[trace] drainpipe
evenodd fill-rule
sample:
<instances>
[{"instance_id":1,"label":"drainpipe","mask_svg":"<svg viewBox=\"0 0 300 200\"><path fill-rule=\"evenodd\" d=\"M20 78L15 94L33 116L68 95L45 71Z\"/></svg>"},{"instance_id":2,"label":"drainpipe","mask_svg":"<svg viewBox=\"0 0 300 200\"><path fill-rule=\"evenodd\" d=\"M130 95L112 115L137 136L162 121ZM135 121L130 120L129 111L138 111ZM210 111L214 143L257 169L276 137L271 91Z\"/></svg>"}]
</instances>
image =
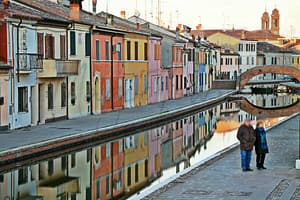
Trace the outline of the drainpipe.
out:
<instances>
[{"instance_id":1,"label":"drainpipe","mask_svg":"<svg viewBox=\"0 0 300 200\"><path fill-rule=\"evenodd\" d=\"M20 74L19 59L19 52L20 54L19 49L19 29L22 23L22 19L21 18L17 26L17 70L18 74L17 79L19 83L20 79Z\"/></svg>"},{"instance_id":2,"label":"drainpipe","mask_svg":"<svg viewBox=\"0 0 300 200\"><path fill-rule=\"evenodd\" d=\"M114 61L113 54L113 39L115 35L116 34L112 34L110 39L112 40L110 41L111 47L111 51L110 49L111 56L110 54L111 60L111 81L110 79L111 83L111 109L114 110L114 94L113 90L114 92L113 76Z\"/></svg>"},{"instance_id":3,"label":"drainpipe","mask_svg":"<svg viewBox=\"0 0 300 200\"><path fill-rule=\"evenodd\" d=\"M68 78L70 77L66 76L66 86L67 84L66 90L67 88L66 95L67 100L66 107L66 111L67 119L69 119L69 80ZM67 26L66 33L66 43L67 41L66 50L66 60L69 60L69 53L68 49L69 49L68 35L68 31L72 29L73 27L74 29L73 24L69 24L72 26L68 27Z\"/></svg>"},{"instance_id":4,"label":"drainpipe","mask_svg":"<svg viewBox=\"0 0 300 200\"><path fill-rule=\"evenodd\" d=\"M90 62L90 107L91 105L90 109L90 113L92 116L93 112L93 105L92 90L93 79L92 60L92 50L91 52L92 46L92 28L93 28L91 25L90 30L90 53L89 51L90 55L90 60L89 58Z\"/></svg>"}]
</instances>

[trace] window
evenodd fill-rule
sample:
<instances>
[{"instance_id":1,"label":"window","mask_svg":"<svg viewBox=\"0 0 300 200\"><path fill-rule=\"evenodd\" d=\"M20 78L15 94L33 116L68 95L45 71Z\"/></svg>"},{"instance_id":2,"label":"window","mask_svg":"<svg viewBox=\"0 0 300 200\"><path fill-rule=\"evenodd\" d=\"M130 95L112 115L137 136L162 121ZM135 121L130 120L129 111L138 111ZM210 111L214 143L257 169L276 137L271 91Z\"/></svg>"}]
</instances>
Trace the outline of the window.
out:
<instances>
[{"instance_id":1,"label":"window","mask_svg":"<svg viewBox=\"0 0 300 200\"><path fill-rule=\"evenodd\" d=\"M117 44L118 56L118 60L122 60L122 47L121 43L119 43Z\"/></svg>"},{"instance_id":2,"label":"window","mask_svg":"<svg viewBox=\"0 0 300 200\"><path fill-rule=\"evenodd\" d=\"M106 60L109 60L110 58L110 54L109 56L110 52L110 50L109 43L110 45L109 41L106 41L105 44L105 54Z\"/></svg>"},{"instance_id":3,"label":"window","mask_svg":"<svg viewBox=\"0 0 300 200\"><path fill-rule=\"evenodd\" d=\"M148 132L145 132L144 135L144 146L147 146L148 144L148 136L149 138Z\"/></svg>"},{"instance_id":4,"label":"window","mask_svg":"<svg viewBox=\"0 0 300 200\"><path fill-rule=\"evenodd\" d=\"M127 185L130 186L131 184L131 167L128 167L127 170Z\"/></svg>"},{"instance_id":5,"label":"window","mask_svg":"<svg viewBox=\"0 0 300 200\"><path fill-rule=\"evenodd\" d=\"M133 43L135 44L135 60L136 60L140 59L138 57L138 42Z\"/></svg>"},{"instance_id":6,"label":"window","mask_svg":"<svg viewBox=\"0 0 300 200\"><path fill-rule=\"evenodd\" d=\"M179 78L177 74L176 77L176 84L175 82L176 86L176 90L180 89L179 88Z\"/></svg>"},{"instance_id":7,"label":"window","mask_svg":"<svg viewBox=\"0 0 300 200\"><path fill-rule=\"evenodd\" d=\"M66 101L67 97L65 96L67 96L66 92L67 94L66 87L66 83L63 82L61 85L61 107L65 107L66 105Z\"/></svg>"},{"instance_id":8,"label":"window","mask_svg":"<svg viewBox=\"0 0 300 200\"><path fill-rule=\"evenodd\" d=\"M100 59L100 41L98 40L96 40L96 60L99 61Z\"/></svg>"},{"instance_id":9,"label":"window","mask_svg":"<svg viewBox=\"0 0 300 200\"><path fill-rule=\"evenodd\" d=\"M254 57L252 57L251 60L251 64L254 65Z\"/></svg>"},{"instance_id":10,"label":"window","mask_svg":"<svg viewBox=\"0 0 300 200\"><path fill-rule=\"evenodd\" d=\"M145 169L144 173L145 177L148 177L148 160L145 160L145 168L143 169Z\"/></svg>"},{"instance_id":11,"label":"window","mask_svg":"<svg viewBox=\"0 0 300 200\"><path fill-rule=\"evenodd\" d=\"M119 99L121 99L123 95L123 79L121 76L118 80L118 95Z\"/></svg>"},{"instance_id":12,"label":"window","mask_svg":"<svg viewBox=\"0 0 300 200\"><path fill-rule=\"evenodd\" d=\"M90 86L90 82L88 81L86 81L86 98L87 102L90 102L91 98L91 94L90 96L91 91Z\"/></svg>"},{"instance_id":13,"label":"window","mask_svg":"<svg viewBox=\"0 0 300 200\"><path fill-rule=\"evenodd\" d=\"M221 58L221 65L223 65L223 58Z\"/></svg>"},{"instance_id":14,"label":"window","mask_svg":"<svg viewBox=\"0 0 300 200\"><path fill-rule=\"evenodd\" d=\"M135 79L135 94L138 95L139 91L139 78L136 74Z\"/></svg>"},{"instance_id":15,"label":"window","mask_svg":"<svg viewBox=\"0 0 300 200\"><path fill-rule=\"evenodd\" d=\"M106 100L110 100L110 93L111 95L110 86L110 79L108 78L106 78Z\"/></svg>"},{"instance_id":16,"label":"window","mask_svg":"<svg viewBox=\"0 0 300 200\"><path fill-rule=\"evenodd\" d=\"M144 76L144 93L147 93L148 91L148 76L146 73Z\"/></svg>"},{"instance_id":17,"label":"window","mask_svg":"<svg viewBox=\"0 0 300 200\"><path fill-rule=\"evenodd\" d=\"M164 80L162 76L161 78L161 91L165 90L164 89Z\"/></svg>"},{"instance_id":18,"label":"window","mask_svg":"<svg viewBox=\"0 0 300 200\"><path fill-rule=\"evenodd\" d=\"M155 77L153 77L153 82L154 92L157 92L157 78Z\"/></svg>"},{"instance_id":19,"label":"window","mask_svg":"<svg viewBox=\"0 0 300 200\"><path fill-rule=\"evenodd\" d=\"M90 162L91 158L92 150L91 149L87 149L86 153L87 153L86 157L86 161L87 163Z\"/></svg>"},{"instance_id":20,"label":"window","mask_svg":"<svg viewBox=\"0 0 300 200\"><path fill-rule=\"evenodd\" d=\"M41 55L42 59L44 56L44 43L43 39L44 41L43 37L44 39L44 34L42 33L37 33L38 50L38 54Z\"/></svg>"},{"instance_id":21,"label":"window","mask_svg":"<svg viewBox=\"0 0 300 200\"><path fill-rule=\"evenodd\" d=\"M61 159L61 170L66 170L67 168L67 156L62 156Z\"/></svg>"},{"instance_id":22,"label":"window","mask_svg":"<svg viewBox=\"0 0 300 200\"><path fill-rule=\"evenodd\" d=\"M139 163L135 164L135 182L137 183L139 180L139 168L138 164Z\"/></svg>"},{"instance_id":23,"label":"window","mask_svg":"<svg viewBox=\"0 0 300 200\"><path fill-rule=\"evenodd\" d=\"M4 181L4 175L2 174L0 174L0 183L3 183Z\"/></svg>"},{"instance_id":24,"label":"window","mask_svg":"<svg viewBox=\"0 0 300 200\"><path fill-rule=\"evenodd\" d=\"M54 59L55 55L55 40L53 36L48 34L45 37L45 59Z\"/></svg>"},{"instance_id":25,"label":"window","mask_svg":"<svg viewBox=\"0 0 300 200\"><path fill-rule=\"evenodd\" d=\"M187 87L187 77L184 77L184 89L188 88Z\"/></svg>"},{"instance_id":26,"label":"window","mask_svg":"<svg viewBox=\"0 0 300 200\"><path fill-rule=\"evenodd\" d=\"M148 60L148 44L146 43L144 43L144 60Z\"/></svg>"},{"instance_id":27,"label":"window","mask_svg":"<svg viewBox=\"0 0 300 200\"><path fill-rule=\"evenodd\" d=\"M118 174L119 178L117 187L118 189L122 187L122 168L119 172L119 176Z\"/></svg>"},{"instance_id":28,"label":"window","mask_svg":"<svg viewBox=\"0 0 300 200\"><path fill-rule=\"evenodd\" d=\"M75 89L75 82L71 82L71 101L72 105L75 105L76 96Z\"/></svg>"},{"instance_id":29,"label":"window","mask_svg":"<svg viewBox=\"0 0 300 200\"><path fill-rule=\"evenodd\" d=\"M106 146L106 158L110 158L110 153L111 155L110 148L110 143L107 143Z\"/></svg>"},{"instance_id":30,"label":"window","mask_svg":"<svg viewBox=\"0 0 300 200\"><path fill-rule=\"evenodd\" d=\"M74 153L72 154L71 155L71 168L74 168L76 165L76 154Z\"/></svg>"},{"instance_id":31,"label":"window","mask_svg":"<svg viewBox=\"0 0 300 200\"><path fill-rule=\"evenodd\" d=\"M154 59L156 60L160 60L161 50L160 46L161 47L159 44L155 44L154 52L155 50L154 55Z\"/></svg>"},{"instance_id":32,"label":"window","mask_svg":"<svg viewBox=\"0 0 300 200\"><path fill-rule=\"evenodd\" d=\"M18 112L28 112L28 88L26 87L19 87L18 90Z\"/></svg>"},{"instance_id":33,"label":"window","mask_svg":"<svg viewBox=\"0 0 300 200\"><path fill-rule=\"evenodd\" d=\"M100 200L100 180L101 179L97 178L96 183L96 199L99 200Z\"/></svg>"},{"instance_id":34,"label":"window","mask_svg":"<svg viewBox=\"0 0 300 200\"><path fill-rule=\"evenodd\" d=\"M66 44L66 41L65 37L66 39L65 35L60 35L60 54L61 60L65 60L66 58L66 46L65 48Z\"/></svg>"},{"instance_id":35,"label":"window","mask_svg":"<svg viewBox=\"0 0 300 200\"><path fill-rule=\"evenodd\" d=\"M24 168L20 168L18 171L18 185L24 184L28 182L28 171L27 167L22 167Z\"/></svg>"},{"instance_id":36,"label":"window","mask_svg":"<svg viewBox=\"0 0 300 200\"><path fill-rule=\"evenodd\" d=\"M137 149L139 146L139 135L137 133L135 136L135 148Z\"/></svg>"},{"instance_id":37,"label":"window","mask_svg":"<svg viewBox=\"0 0 300 200\"><path fill-rule=\"evenodd\" d=\"M53 109L53 84L49 83L51 84L48 84L48 109Z\"/></svg>"},{"instance_id":38,"label":"window","mask_svg":"<svg viewBox=\"0 0 300 200\"><path fill-rule=\"evenodd\" d=\"M166 83L166 90L168 90L168 77L167 76L165 77L166 81L165 79Z\"/></svg>"},{"instance_id":39,"label":"window","mask_svg":"<svg viewBox=\"0 0 300 200\"><path fill-rule=\"evenodd\" d=\"M70 55L76 55L76 36L75 31L70 31Z\"/></svg>"},{"instance_id":40,"label":"window","mask_svg":"<svg viewBox=\"0 0 300 200\"><path fill-rule=\"evenodd\" d=\"M72 193L71 196L71 200L76 200L77 198L76 197L76 193Z\"/></svg>"},{"instance_id":41,"label":"window","mask_svg":"<svg viewBox=\"0 0 300 200\"><path fill-rule=\"evenodd\" d=\"M183 87L183 82L182 84L183 80L183 75L180 75L180 89L184 88Z\"/></svg>"},{"instance_id":42,"label":"window","mask_svg":"<svg viewBox=\"0 0 300 200\"><path fill-rule=\"evenodd\" d=\"M85 56L90 56L91 54L91 34L89 33L85 33Z\"/></svg>"},{"instance_id":43,"label":"window","mask_svg":"<svg viewBox=\"0 0 300 200\"><path fill-rule=\"evenodd\" d=\"M53 173L54 169L54 165L53 160L49 160L48 163L48 174L50 177Z\"/></svg>"},{"instance_id":44,"label":"window","mask_svg":"<svg viewBox=\"0 0 300 200\"><path fill-rule=\"evenodd\" d=\"M131 60L131 42L129 41L127 41L127 60Z\"/></svg>"},{"instance_id":45,"label":"window","mask_svg":"<svg viewBox=\"0 0 300 200\"><path fill-rule=\"evenodd\" d=\"M110 177L108 174L106 177L106 195L110 194L109 193L110 183Z\"/></svg>"},{"instance_id":46,"label":"window","mask_svg":"<svg viewBox=\"0 0 300 200\"><path fill-rule=\"evenodd\" d=\"M119 153L122 153L123 151L123 140L121 139L118 140L118 145Z\"/></svg>"}]
</instances>

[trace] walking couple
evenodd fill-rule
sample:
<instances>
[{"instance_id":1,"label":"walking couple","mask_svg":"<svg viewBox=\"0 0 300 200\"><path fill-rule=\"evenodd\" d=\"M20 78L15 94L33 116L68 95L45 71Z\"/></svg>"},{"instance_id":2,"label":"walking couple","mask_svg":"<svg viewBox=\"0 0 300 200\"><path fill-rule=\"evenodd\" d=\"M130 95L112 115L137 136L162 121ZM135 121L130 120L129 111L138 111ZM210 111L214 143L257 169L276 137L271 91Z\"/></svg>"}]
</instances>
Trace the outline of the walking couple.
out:
<instances>
[{"instance_id":1,"label":"walking couple","mask_svg":"<svg viewBox=\"0 0 300 200\"><path fill-rule=\"evenodd\" d=\"M256 159L256 163L257 169L266 169L264 165L265 155L269 152L266 138L266 134L265 130L263 126L263 122L258 122L255 131L251 124L251 120L250 119L246 119L243 124L242 124L238 130L237 137L240 142L241 158L241 162L242 170L245 172L249 171L253 171L254 170L250 168L250 164L252 155L253 146L255 146L256 155L257 155Z\"/></svg>"}]
</instances>

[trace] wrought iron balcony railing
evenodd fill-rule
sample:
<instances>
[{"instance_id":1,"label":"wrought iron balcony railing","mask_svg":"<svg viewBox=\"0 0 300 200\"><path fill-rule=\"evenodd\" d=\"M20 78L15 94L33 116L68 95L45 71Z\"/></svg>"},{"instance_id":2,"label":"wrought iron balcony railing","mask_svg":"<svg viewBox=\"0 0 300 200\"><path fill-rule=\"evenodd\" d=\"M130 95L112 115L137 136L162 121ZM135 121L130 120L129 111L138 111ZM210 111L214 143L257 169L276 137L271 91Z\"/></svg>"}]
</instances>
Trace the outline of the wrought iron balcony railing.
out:
<instances>
[{"instance_id":1,"label":"wrought iron balcony railing","mask_svg":"<svg viewBox=\"0 0 300 200\"><path fill-rule=\"evenodd\" d=\"M34 53L17 53L18 70L25 71L29 71L35 69L43 69L42 55Z\"/></svg>"}]
</instances>

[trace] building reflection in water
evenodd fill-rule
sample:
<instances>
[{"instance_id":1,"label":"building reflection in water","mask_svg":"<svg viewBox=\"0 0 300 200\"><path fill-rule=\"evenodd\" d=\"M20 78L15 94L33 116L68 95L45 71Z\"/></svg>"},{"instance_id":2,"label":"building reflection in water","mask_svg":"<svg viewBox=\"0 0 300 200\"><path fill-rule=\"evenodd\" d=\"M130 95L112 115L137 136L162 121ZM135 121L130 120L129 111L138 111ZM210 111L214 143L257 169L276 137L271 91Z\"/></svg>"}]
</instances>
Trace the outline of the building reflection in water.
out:
<instances>
[{"instance_id":1,"label":"building reflection in water","mask_svg":"<svg viewBox=\"0 0 300 200\"><path fill-rule=\"evenodd\" d=\"M251 118L254 125L256 118L241 110L237 102L225 102L217 106L190 116L187 116L183 118L153 129L128 136L77 152L57 158L43 161L37 164L18 168L0 175L0 199L41 199L48 200L57 199L61 200L90 199L110 199L130 196L143 189L154 186L171 177L192 165L196 164L206 159L216 153L236 143L236 132L241 122L246 118ZM272 102L277 105L285 105L287 101L293 101L293 97L284 97L277 96L275 103L273 97L265 96L258 96L254 95L250 101L259 104L265 100L265 106L268 106L267 102ZM271 125L279 120L277 117L270 119L265 119L265 126Z\"/></svg>"}]
</instances>

